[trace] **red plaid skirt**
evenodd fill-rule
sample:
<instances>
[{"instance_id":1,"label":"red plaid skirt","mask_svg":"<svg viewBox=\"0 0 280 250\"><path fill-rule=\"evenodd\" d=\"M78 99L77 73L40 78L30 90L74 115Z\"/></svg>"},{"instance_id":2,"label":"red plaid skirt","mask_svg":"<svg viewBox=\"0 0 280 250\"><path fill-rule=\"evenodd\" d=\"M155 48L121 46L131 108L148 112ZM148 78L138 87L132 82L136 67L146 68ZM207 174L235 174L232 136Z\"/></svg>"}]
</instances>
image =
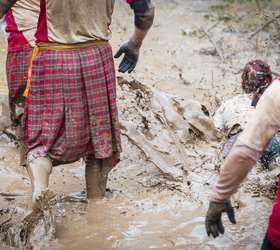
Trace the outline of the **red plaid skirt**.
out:
<instances>
[{"instance_id":1,"label":"red plaid skirt","mask_svg":"<svg viewBox=\"0 0 280 250\"><path fill-rule=\"evenodd\" d=\"M117 155L121 152L120 131L116 102L116 86L114 64L110 45L101 45L91 48L87 48L71 50L41 50L38 55L34 60L33 64L31 85L29 95L25 101L25 109L23 121L23 140L29 150L39 148L40 155L48 155L55 160L68 162L77 160L87 155L92 155L99 159L108 158Z\"/></svg>"},{"instance_id":2,"label":"red plaid skirt","mask_svg":"<svg viewBox=\"0 0 280 250\"><path fill-rule=\"evenodd\" d=\"M19 51L11 52L10 50L7 55L6 66L7 81L8 83L9 95L11 114L12 122L16 122L18 114L17 107L22 108L24 99L23 94L26 86L28 73L28 68L32 52L32 48L26 48L26 49Z\"/></svg>"}]
</instances>

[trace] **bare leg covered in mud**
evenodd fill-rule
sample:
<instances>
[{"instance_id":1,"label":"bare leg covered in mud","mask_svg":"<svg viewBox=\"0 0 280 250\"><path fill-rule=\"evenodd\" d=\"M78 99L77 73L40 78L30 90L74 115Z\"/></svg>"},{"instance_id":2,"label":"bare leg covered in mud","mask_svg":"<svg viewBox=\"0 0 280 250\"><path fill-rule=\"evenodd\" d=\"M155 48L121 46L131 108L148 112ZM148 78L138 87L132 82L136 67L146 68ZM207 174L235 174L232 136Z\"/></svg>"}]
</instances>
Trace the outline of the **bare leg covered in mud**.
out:
<instances>
[{"instance_id":1,"label":"bare leg covered in mud","mask_svg":"<svg viewBox=\"0 0 280 250\"><path fill-rule=\"evenodd\" d=\"M110 159L96 159L93 157L87 157L86 160L86 164L85 177L86 181L87 197L89 199L101 199L105 197L107 181L109 172L110 172L113 166Z\"/></svg>"},{"instance_id":2,"label":"bare leg covered in mud","mask_svg":"<svg viewBox=\"0 0 280 250\"><path fill-rule=\"evenodd\" d=\"M27 171L30 177L32 185L32 210L40 208L38 202L43 199L47 198L48 194L48 190L49 178L52 171L52 164L51 160L47 157L34 157L32 153L32 152L28 154L27 159Z\"/></svg>"}]
</instances>

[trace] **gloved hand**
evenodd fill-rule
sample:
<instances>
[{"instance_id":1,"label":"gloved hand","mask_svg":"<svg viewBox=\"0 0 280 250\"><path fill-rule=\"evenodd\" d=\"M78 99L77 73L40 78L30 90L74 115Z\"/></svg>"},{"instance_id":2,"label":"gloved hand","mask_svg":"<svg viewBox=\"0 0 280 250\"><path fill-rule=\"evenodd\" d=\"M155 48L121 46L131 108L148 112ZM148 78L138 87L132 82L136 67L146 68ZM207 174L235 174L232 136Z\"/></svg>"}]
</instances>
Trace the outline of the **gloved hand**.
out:
<instances>
[{"instance_id":1,"label":"gloved hand","mask_svg":"<svg viewBox=\"0 0 280 250\"><path fill-rule=\"evenodd\" d=\"M126 72L131 73L134 69L137 63L139 55L139 51L140 47L135 45L132 41L130 41L122 45L115 55L115 56L113 57L118 58L123 54L124 54L124 56L119 66L119 72L124 73Z\"/></svg>"},{"instance_id":2,"label":"gloved hand","mask_svg":"<svg viewBox=\"0 0 280 250\"><path fill-rule=\"evenodd\" d=\"M223 212L227 213L229 219L231 223L236 224L235 216L233 207L232 206L230 201L223 203L212 202L210 201L205 223L207 234L209 236L212 234L214 238L218 237L220 233L221 234L224 234L224 228L222 222L222 214Z\"/></svg>"}]
</instances>

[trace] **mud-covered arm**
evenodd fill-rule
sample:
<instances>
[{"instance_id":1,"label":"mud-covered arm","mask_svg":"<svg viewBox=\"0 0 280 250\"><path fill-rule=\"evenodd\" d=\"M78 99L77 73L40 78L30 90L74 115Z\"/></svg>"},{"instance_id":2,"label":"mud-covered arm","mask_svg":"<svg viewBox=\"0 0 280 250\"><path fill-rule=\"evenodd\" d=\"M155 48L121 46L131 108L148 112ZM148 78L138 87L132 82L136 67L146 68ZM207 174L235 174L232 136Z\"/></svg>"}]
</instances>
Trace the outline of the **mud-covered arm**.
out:
<instances>
[{"instance_id":1,"label":"mud-covered arm","mask_svg":"<svg viewBox=\"0 0 280 250\"><path fill-rule=\"evenodd\" d=\"M125 73L126 72L131 73L135 67L137 63L139 56L139 51L143 41L148 31L153 24L154 16L154 7L150 0L127 0L134 12L134 21L135 27L134 32L130 40L121 46L117 53L116 52L115 58L117 58L124 54L124 57L121 62L119 66L119 72Z\"/></svg>"},{"instance_id":2,"label":"mud-covered arm","mask_svg":"<svg viewBox=\"0 0 280 250\"><path fill-rule=\"evenodd\" d=\"M211 201L220 202L225 202L229 200L232 194L236 192L240 184L245 178L264 150L273 136L276 134L280 127L280 81L276 80L271 85L265 92L261 98L252 117L244 131L242 132L232 150L222 166L221 171L216 184L214 186Z\"/></svg>"},{"instance_id":3,"label":"mud-covered arm","mask_svg":"<svg viewBox=\"0 0 280 250\"><path fill-rule=\"evenodd\" d=\"M128 0L129 3L134 12L134 17L135 29L134 33L132 37L132 41L134 42L136 46L140 48L142 42L151 26L152 26L154 18L154 7L151 1L152 0Z\"/></svg>"},{"instance_id":4,"label":"mud-covered arm","mask_svg":"<svg viewBox=\"0 0 280 250\"><path fill-rule=\"evenodd\" d=\"M0 0L0 18L2 18L11 7L15 4L17 0Z\"/></svg>"}]
</instances>

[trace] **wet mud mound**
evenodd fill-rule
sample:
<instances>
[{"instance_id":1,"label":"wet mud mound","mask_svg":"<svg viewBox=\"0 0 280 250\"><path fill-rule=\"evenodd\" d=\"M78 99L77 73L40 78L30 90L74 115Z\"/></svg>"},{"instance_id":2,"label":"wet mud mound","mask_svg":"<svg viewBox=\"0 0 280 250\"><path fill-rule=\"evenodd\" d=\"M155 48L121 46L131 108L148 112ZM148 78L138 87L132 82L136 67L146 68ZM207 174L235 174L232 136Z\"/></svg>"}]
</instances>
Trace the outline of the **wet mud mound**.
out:
<instances>
[{"instance_id":1,"label":"wet mud mound","mask_svg":"<svg viewBox=\"0 0 280 250\"><path fill-rule=\"evenodd\" d=\"M128 139L128 143L136 146L145 156L146 160L151 162L172 180L179 180L183 175L188 173L188 164L186 160L188 146L193 145L196 141L201 140L208 142L218 140L218 134L213 122L206 107L195 101L191 100L185 100L176 96L168 94L159 90L150 88L134 80L128 81L122 78L118 79L119 88L118 95L120 116L120 120L122 131L122 135ZM129 157L129 155L124 154L124 157Z\"/></svg>"}]
</instances>

